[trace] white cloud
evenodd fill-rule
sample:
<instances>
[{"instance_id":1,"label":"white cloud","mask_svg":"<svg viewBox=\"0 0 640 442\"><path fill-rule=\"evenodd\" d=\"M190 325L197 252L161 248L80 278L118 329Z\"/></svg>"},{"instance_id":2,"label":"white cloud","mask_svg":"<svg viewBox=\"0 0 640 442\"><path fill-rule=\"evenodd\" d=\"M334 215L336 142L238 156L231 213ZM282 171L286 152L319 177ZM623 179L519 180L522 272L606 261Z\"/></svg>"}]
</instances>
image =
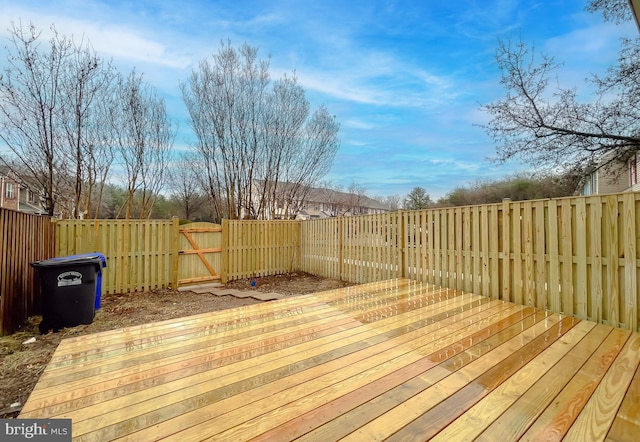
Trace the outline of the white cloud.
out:
<instances>
[{"instance_id":1,"label":"white cloud","mask_svg":"<svg viewBox=\"0 0 640 442\"><path fill-rule=\"evenodd\" d=\"M584 60L592 63L601 59L605 64L616 60L619 40L622 36L637 37L637 29L634 22L626 23L618 26L612 23L598 22L588 23L580 27L553 38L546 39L543 49L561 60Z\"/></svg>"},{"instance_id":2,"label":"white cloud","mask_svg":"<svg viewBox=\"0 0 640 442\"><path fill-rule=\"evenodd\" d=\"M356 129L369 130L375 129L377 126L374 124L368 121L353 119L353 118L347 120L343 122L343 126Z\"/></svg>"},{"instance_id":3,"label":"white cloud","mask_svg":"<svg viewBox=\"0 0 640 442\"><path fill-rule=\"evenodd\" d=\"M458 95L451 87L451 81L445 77L441 77L431 74L427 74L422 70L414 70L399 68L395 76L385 76L371 69L350 69L327 71L314 71L307 69L298 72L298 77L301 85L306 89L326 94L338 99L380 106L390 106L423 107L434 108L453 99Z\"/></svg>"},{"instance_id":4,"label":"white cloud","mask_svg":"<svg viewBox=\"0 0 640 442\"><path fill-rule=\"evenodd\" d=\"M0 11L0 23L8 24L14 22L18 27L20 20L25 27L30 23L42 30L42 37L49 38L52 34L49 28L53 24L59 33L73 38L78 42L82 39L89 40L92 46L101 57L122 59L134 62L148 63L166 67L183 69L192 63L192 59L184 54L170 49L166 44L146 36L142 29L121 25L115 25L94 20L90 21L78 19L65 15L48 14L37 10L7 8ZM7 31L3 30L4 35L8 35Z\"/></svg>"}]
</instances>

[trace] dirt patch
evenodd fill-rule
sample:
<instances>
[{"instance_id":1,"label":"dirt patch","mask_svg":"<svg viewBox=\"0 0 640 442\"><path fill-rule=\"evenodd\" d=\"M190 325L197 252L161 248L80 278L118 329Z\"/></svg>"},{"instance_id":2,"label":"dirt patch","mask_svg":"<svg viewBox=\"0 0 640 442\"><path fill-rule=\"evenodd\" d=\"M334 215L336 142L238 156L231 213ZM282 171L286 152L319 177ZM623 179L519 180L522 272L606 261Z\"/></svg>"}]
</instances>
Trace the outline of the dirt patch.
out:
<instances>
[{"instance_id":1,"label":"dirt patch","mask_svg":"<svg viewBox=\"0 0 640 442\"><path fill-rule=\"evenodd\" d=\"M226 284L226 287L247 291L254 290L262 292L274 292L286 295L295 295L306 294L349 286L354 284L340 280L320 277L306 273L298 272L286 274L234 281Z\"/></svg>"},{"instance_id":2,"label":"dirt patch","mask_svg":"<svg viewBox=\"0 0 640 442\"><path fill-rule=\"evenodd\" d=\"M93 323L64 329L56 333L41 335L37 327L42 318L38 316L31 317L28 322L17 332L12 335L0 338L0 418L11 418L19 415L20 405L25 403L56 348L62 339L66 338L152 322L189 316L195 314L222 310L263 302L250 298L221 297L191 292L175 292L168 289L149 292L126 294L105 295L102 299L102 306L97 312ZM339 280L327 279L301 273L293 273L285 275L265 277L236 281L227 284L228 288L266 292L273 292L289 295L306 294L351 285ZM24 343L34 338L36 342Z\"/></svg>"}]
</instances>

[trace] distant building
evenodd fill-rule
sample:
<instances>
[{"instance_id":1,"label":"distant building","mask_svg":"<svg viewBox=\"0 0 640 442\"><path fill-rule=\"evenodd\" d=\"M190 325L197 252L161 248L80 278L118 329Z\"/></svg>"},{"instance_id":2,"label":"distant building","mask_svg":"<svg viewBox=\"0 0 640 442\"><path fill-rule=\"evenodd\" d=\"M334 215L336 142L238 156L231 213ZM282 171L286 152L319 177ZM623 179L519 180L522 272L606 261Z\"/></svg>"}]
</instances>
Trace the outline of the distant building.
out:
<instances>
[{"instance_id":1,"label":"distant building","mask_svg":"<svg viewBox=\"0 0 640 442\"><path fill-rule=\"evenodd\" d=\"M386 207L379 202L361 194L340 191L324 188L310 188L301 204L303 210L310 210L322 212L331 217L340 216L347 216L373 214L383 213L387 211Z\"/></svg>"},{"instance_id":2,"label":"distant building","mask_svg":"<svg viewBox=\"0 0 640 442\"><path fill-rule=\"evenodd\" d=\"M27 213L38 214L47 214L41 205L39 193L25 183L25 182L6 166L0 164L0 208L10 209Z\"/></svg>"},{"instance_id":3,"label":"distant building","mask_svg":"<svg viewBox=\"0 0 640 442\"><path fill-rule=\"evenodd\" d=\"M640 157L639 153L637 153L626 162L613 162L610 166L601 168L591 173L587 178L582 191L582 195L592 195L618 193L629 191L640 191L638 165Z\"/></svg>"},{"instance_id":4,"label":"distant building","mask_svg":"<svg viewBox=\"0 0 640 442\"><path fill-rule=\"evenodd\" d=\"M275 210L275 218L282 219L297 219L302 220L317 219L341 216L347 216L383 213L389 211L384 205L373 199L361 194L338 191L326 188L309 188L301 200L295 201L289 204L279 203Z\"/></svg>"},{"instance_id":5,"label":"distant building","mask_svg":"<svg viewBox=\"0 0 640 442\"><path fill-rule=\"evenodd\" d=\"M629 187L629 179L627 165L620 164L616 164L609 167L596 170L588 176L584 185L582 193L584 195L593 195L625 192Z\"/></svg>"},{"instance_id":6,"label":"distant building","mask_svg":"<svg viewBox=\"0 0 640 442\"><path fill-rule=\"evenodd\" d=\"M297 214L295 218L297 220L302 220L319 219L330 218L332 215L326 212L312 209L301 209Z\"/></svg>"}]
</instances>

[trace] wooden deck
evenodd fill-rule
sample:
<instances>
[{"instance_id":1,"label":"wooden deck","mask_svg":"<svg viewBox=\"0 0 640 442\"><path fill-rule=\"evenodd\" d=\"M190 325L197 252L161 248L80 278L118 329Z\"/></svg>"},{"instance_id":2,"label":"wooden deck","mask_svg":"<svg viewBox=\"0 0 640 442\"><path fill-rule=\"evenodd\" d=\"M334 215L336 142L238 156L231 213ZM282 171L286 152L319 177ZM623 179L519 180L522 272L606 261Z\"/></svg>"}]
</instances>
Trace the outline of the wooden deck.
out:
<instances>
[{"instance_id":1,"label":"wooden deck","mask_svg":"<svg viewBox=\"0 0 640 442\"><path fill-rule=\"evenodd\" d=\"M60 344L19 417L71 417L74 439L102 441L117 439L139 441L168 438L185 442L195 440L335 440L485 440L489 441L534 440L637 440L640 435L640 334L473 295L402 280L391 280L223 311L67 339Z\"/></svg>"}]
</instances>

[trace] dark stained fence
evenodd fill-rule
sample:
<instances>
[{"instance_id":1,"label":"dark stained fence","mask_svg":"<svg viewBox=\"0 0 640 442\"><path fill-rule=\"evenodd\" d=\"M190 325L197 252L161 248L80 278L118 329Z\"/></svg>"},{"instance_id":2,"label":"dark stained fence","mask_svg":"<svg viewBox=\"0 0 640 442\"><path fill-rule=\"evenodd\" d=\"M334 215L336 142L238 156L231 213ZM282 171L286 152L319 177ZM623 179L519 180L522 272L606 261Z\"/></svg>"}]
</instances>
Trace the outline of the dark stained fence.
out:
<instances>
[{"instance_id":1,"label":"dark stained fence","mask_svg":"<svg viewBox=\"0 0 640 442\"><path fill-rule=\"evenodd\" d=\"M30 262L52 257L54 253L55 227L48 217L28 214L6 209L0 209L0 335L4 336L17 330L29 316L39 313L41 297L39 283L34 269L30 266Z\"/></svg>"}]
</instances>

